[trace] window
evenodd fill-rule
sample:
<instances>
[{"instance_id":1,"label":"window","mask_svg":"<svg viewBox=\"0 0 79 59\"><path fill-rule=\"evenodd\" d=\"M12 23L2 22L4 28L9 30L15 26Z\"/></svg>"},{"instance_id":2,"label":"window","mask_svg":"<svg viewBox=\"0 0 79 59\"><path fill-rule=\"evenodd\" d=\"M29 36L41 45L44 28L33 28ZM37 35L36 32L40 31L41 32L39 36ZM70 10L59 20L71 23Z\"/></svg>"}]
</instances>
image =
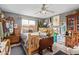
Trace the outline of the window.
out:
<instances>
[{"instance_id":1,"label":"window","mask_svg":"<svg viewBox=\"0 0 79 59\"><path fill-rule=\"evenodd\" d=\"M24 25L28 25L28 20L22 19L22 27Z\"/></svg>"},{"instance_id":2,"label":"window","mask_svg":"<svg viewBox=\"0 0 79 59\"><path fill-rule=\"evenodd\" d=\"M28 25L26 26L31 25L35 25L35 20L28 20L22 19L22 25L25 25L23 26Z\"/></svg>"},{"instance_id":3,"label":"window","mask_svg":"<svg viewBox=\"0 0 79 59\"><path fill-rule=\"evenodd\" d=\"M29 25L35 25L35 21L34 20L30 20L29 23Z\"/></svg>"},{"instance_id":4,"label":"window","mask_svg":"<svg viewBox=\"0 0 79 59\"><path fill-rule=\"evenodd\" d=\"M22 31L25 32L29 31L30 30L35 31L36 29L36 22L37 21L33 20L22 19Z\"/></svg>"}]
</instances>

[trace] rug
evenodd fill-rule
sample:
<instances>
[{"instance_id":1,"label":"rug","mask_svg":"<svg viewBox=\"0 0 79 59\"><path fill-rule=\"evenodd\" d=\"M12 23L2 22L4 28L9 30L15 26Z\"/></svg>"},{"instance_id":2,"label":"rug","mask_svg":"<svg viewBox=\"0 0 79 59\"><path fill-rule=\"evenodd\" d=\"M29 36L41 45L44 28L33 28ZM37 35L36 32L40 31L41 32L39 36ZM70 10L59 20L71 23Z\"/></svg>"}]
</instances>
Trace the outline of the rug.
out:
<instances>
[{"instance_id":1,"label":"rug","mask_svg":"<svg viewBox=\"0 0 79 59\"><path fill-rule=\"evenodd\" d=\"M54 54L55 55L67 55L67 54L61 51L59 51Z\"/></svg>"},{"instance_id":2,"label":"rug","mask_svg":"<svg viewBox=\"0 0 79 59\"><path fill-rule=\"evenodd\" d=\"M24 50L22 46L20 45L21 46L16 46L11 48L11 55L26 55Z\"/></svg>"}]
</instances>

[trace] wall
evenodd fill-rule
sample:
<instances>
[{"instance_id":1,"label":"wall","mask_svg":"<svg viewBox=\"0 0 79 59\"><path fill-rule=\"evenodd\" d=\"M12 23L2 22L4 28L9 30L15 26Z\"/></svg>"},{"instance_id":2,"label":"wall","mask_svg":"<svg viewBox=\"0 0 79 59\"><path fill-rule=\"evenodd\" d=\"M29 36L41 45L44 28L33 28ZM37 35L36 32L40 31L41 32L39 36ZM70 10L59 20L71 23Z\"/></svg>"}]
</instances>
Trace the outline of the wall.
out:
<instances>
[{"instance_id":1,"label":"wall","mask_svg":"<svg viewBox=\"0 0 79 59\"><path fill-rule=\"evenodd\" d=\"M22 26L22 17L23 19L36 20L36 28L35 32L37 29L38 19L40 18L28 17L30 16L21 15L13 13L8 12L4 12L4 13L6 17L11 16L14 18L15 22L15 24L17 24L21 26Z\"/></svg>"},{"instance_id":2,"label":"wall","mask_svg":"<svg viewBox=\"0 0 79 59\"><path fill-rule=\"evenodd\" d=\"M39 20L43 21L41 19L33 17L25 16L26 15L21 15L13 13L8 12L4 12L4 13L6 17L10 16L14 17L15 21L16 24L21 25L22 25L22 18L32 20L36 20L36 26L38 26L37 23L38 25L38 20ZM65 13L59 14L61 23L60 26L62 26L62 23L66 23L66 17L67 15L73 13L71 12L67 12ZM53 15L52 17L54 17ZM47 19L49 19L48 17ZM44 19L43 20L44 22ZM65 27L66 27L66 26L65 25Z\"/></svg>"},{"instance_id":3,"label":"wall","mask_svg":"<svg viewBox=\"0 0 79 59\"><path fill-rule=\"evenodd\" d=\"M64 37L67 28L67 26L66 26L66 16L73 13L71 10L70 12L66 12L66 13L59 14L51 17L52 20L53 20L53 19L55 16L59 16L60 23L59 26L56 27L59 28L58 32L59 32L59 35L57 35L57 42L61 41L60 42L63 41L64 42L65 40L64 39L66 38ZM52 23L55 23L52 21ZM54 28L54 26L51 27ZM56 23L57 24L57 23ZM60 32L59 31L60 31Z\"/></svg>"},{"instance_id":4,"label":"wall","mask_svg":"<svg viewBox=\"0 0 79 59\"><path fill-rule=\"evenodd\" d=\"M51 18L52 22L53 23L51 24L56 23L54 24L57 25L57 21L58 20L60 20L58 22L59 24L60 25L56 27L60 27L58 28L60 28L60 30L59 30L61 34L63 31L61 32L61 27L63 27L64 24L65 28L64 34L63 32L64 35L67 28L66 27L67 27L66 24L66 16L70 14L74 13L74 11L70 11L68 12L67 12L53 16ZM55 17L57 18L58 18L56 21L53 21ZM55 26L52 25L52 28L57 26ZM58 17L56 17L56 16L57 16Z\"/></svg>"},{"instance_id":5,"label":"wall","mask_svg":"<svg viewBox=\"0 0 79 59\"><path fill-rule=\"evenodd\" d=\"M61 26L65 25L66 30L67 30L66 21L66 16L74 13L74 11L69 11L71 12L68 12L60 14L60 19L61 23L60 27Z\"/></svg>"},{"instance_id":6,"label":"wall","mask_svg":"<svg viewBox=\"0 0 79 59\"><path fill-rule=\"evenodd\" d=\"M18 15L13 13L5 12L4 15L5 13L5 17L9 17L10 16L14 18L16 24L21 25L22 23L21 17Z\"/></svg>"},{"instance_id":7,"label":"wall","mask_svg":"<svg viewBox=\"0 0 79 59\"><path fill-rule=\"evenodd\" d=\"M66 22L66 16L72 13L73 12L68 12L60 14L60 18L61 22Z\"/></svg>"}]
</instances>

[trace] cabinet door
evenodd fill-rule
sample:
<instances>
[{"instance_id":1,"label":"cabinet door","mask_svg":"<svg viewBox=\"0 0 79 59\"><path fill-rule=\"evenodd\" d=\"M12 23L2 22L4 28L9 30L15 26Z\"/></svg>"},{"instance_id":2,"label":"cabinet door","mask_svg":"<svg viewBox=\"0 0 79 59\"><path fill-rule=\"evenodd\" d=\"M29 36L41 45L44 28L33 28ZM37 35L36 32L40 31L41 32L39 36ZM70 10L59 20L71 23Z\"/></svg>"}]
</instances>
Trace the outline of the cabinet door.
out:
<instances>
[{"instance_id":1,"label":"cabinet door","mask_svg":"<svg viewBox=\"0 0 79 59\"><path fill-rule=\"evenodd\" d=\"M79 33L79 16L77 16L77 30Z\"/></svg>"},{"instance_id":2,"label":"cabinet door","mask_svg":"<svg viewBox=\"0 0 79 59\"><path fill-rule=\"evenodd\" d=\"M68 24L67 22L68 30L76 31L75 30L75 16L72 16L68 17L68 22L67 20Z\"/></svg>"}]
</instances>

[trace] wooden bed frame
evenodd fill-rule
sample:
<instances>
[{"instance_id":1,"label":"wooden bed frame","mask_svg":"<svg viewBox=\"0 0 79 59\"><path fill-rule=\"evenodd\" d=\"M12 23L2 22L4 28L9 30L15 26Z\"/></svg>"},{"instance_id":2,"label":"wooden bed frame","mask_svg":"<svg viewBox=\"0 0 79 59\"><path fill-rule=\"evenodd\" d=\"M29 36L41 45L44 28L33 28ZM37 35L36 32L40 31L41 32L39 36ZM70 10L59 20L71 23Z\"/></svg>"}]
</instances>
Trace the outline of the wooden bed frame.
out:
<instances>
[{"instance_id":1,"label":"wooden bed frame","mask_svg":"<svg viewBox=\"0 0 79 59\"><path fill-rule=\"evenodd\" d=\"M41 40L39 42L39 54L42 55L43 54L43 50L46 49L50 51L51 52L53 52L52 48L53 46L53 37L48 37L46 38L41 38Z\"/></svg>"},{"instance_id":2,"label":"wooden bed frame","mask_svg":"<svg viewBox=\"0 0 79 59\"><path fill-rule=\"evenodd\" d=\"M28 39L26 44L27 46L25 46L23 45L24 50L25 50L26 54L28 54L28 55L32 55L33 53L38 52L39 54L42 54L42 51L43 49L48 48L50 47L50 51L52 51L53 38L49 36L48 38L45 38L45 39L40 37L39 35L34 35L30 33L28 34ZM44 45L47 46L45 48L41 48L44 47ZM43 40L42 39L43 39Z\"/></svg>"},{"instance_id":3,"label":"wooden bed frame","mask_svg":"<svg viewBox=\"0 0 79 59\"><path fill-rule=\"evenodd\" d=\"M30 55L34 52L38 50L39 46L39 36L38 35L34 35L28 34L28 48L26 48L28 54Z\"/></svg>"}]
</instances>

